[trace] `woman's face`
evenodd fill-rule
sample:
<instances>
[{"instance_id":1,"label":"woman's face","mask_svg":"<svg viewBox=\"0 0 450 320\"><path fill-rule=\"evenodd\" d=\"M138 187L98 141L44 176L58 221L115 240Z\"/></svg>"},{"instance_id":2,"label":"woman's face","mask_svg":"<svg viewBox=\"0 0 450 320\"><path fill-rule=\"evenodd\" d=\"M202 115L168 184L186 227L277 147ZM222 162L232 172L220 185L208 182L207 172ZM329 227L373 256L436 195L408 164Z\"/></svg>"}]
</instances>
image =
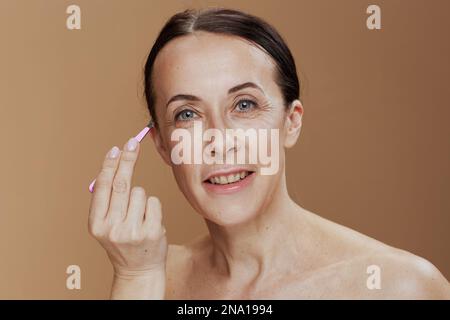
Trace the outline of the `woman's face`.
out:
<instances>
[{"instance_id":1,"label":"woman's face","mask_svg":"<svg viewBox=\"0 0 450 320\"><path fill-rule=\"evenodd\" d=\"M292 144L292 134L289 130L289 112L283 104L283 98L280 89L275 82L275 66L270 57L261 50L238 37L201 32L196 33L173 40L162 49L155 60L152 76L156 102L155 107L159 128L154 137L158 150L166 162L171 166L178 185L191 205L204 217L220 225L231 225L245 222L256 215L268 205L280 183L280 179L284 173L284 147ZM272 174L262 176L260 168L269 166L259 163L251 163L247 155L245 163L226 164L225 158L240 152L247 154L253 149L249 140L234 140L237 146L227 148L225 144L231 138L224 129L251 129L257 132L266 131L267 142L261 152L265 152L272 160L276 158L274 152L278 153L278 170ZM201 143L204 156L200 164L175 164L171 156L173 148L181 143L171 139L173 133L182 129L192 134L192 146L196 143ZM224 138L222 148L210 137L202 140L202 136L194 136L194 128L200 124L203 132L208 129L218 129ZM209 156L217 160L222 159L224 164L206 164L204 160ZM271 139L271 129L277 130L278 136L275 145ZM248 83L252 85L237 86Z\"/></svg>"}]
</instances>

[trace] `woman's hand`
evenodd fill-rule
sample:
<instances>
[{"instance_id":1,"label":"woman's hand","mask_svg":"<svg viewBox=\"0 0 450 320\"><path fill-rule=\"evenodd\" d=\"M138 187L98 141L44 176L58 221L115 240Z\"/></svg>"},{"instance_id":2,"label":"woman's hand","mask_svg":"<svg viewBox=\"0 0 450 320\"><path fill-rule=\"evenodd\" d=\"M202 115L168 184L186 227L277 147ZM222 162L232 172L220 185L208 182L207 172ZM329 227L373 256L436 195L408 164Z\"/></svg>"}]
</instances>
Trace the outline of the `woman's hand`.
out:
<instances>
[{"instance_id":1,"label":"woman's hand","mask_svg":"<svg viewBox=\"0 0 450 320\"><path fill-rule=\"evenodd\" d=\"M139 152L139 143L135 138L131 138L125 146L122 152L116 147L110 150L104 161L101 171L97 176L89 212L89 233L96 238L105 249L114 269L114 280L112 292L112 298L151 298L160 299L164 297L165 266L168 246L166 236L166 231L162 223L162 215L160 201L155 197L147 197L145 190L140 187L130 188L134 169Z\"/></svg>"}]
</instances>

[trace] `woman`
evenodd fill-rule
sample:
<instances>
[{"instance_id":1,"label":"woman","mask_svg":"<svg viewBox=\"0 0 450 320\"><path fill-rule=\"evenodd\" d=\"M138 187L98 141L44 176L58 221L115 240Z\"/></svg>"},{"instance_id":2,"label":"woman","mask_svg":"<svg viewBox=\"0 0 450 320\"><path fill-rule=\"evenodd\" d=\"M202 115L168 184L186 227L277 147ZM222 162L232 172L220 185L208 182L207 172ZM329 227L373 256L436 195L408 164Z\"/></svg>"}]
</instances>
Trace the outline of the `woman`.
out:
<instances>
[{"instance_id":1,"label":"woman","mask_svg":"<svg viewBox=\"0 0 450 320\"><path fill-rule=\"evenodd\" d=\"M449 283L431 263L410 253L389 246L320 217L296 204L290 197L286 187L285 168L285 149L294 146L300 134L304 109L299 99L299 83L293 58L282 38L270 25L258 18L241 12L227 9L210 9L202 11L187 10L172 17L161 31L149 55L145 68L145 92L150 114L155 124L152 137L160 155L173 171L177 184L192 206L205 219L209 232L186 246L167 245L160 203L156 197L148 197L142 187L130 187L134 165L139 152L139 144L132 137L122 151L115 146L104 160L103 168L98 176L90 209L89 230L106 250L114 268L114 276L111 299L288 299L313 298L450 298ZM274 129L279 134L277 144L268 146L271 154L278 153L279 165L275 174L260 175L262 163L226 164L174 164L173 153L176 143L172 137L177 130L193 133L195 124L201 124L203 129L216 129L220 132L230 129ZM228 148L210 139L212 146L205 154L216 159L237 154L239 150L249 151L251 145L244 142Z\"/></svg>"}]
</instances>

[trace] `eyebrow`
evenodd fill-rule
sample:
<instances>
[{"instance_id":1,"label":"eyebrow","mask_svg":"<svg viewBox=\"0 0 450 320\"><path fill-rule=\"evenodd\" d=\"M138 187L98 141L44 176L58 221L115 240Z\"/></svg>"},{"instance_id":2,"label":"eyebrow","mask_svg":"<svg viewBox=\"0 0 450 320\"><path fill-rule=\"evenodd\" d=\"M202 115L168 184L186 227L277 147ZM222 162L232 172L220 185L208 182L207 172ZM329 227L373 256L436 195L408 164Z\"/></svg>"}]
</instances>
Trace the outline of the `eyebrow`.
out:
<instances>
[{"instance_id":1,"label":"eyebrow","mask_svg":"<svg viewBox=\"0 0 450 320\"><path fill-rule=\"evenodd\" d=\"M228 94L230 94L241 90L247 88L254 88L259 90L264 93L261 87L256 84L252 82L247 82L240 84L233 87L228 90ZM198 97L194 95L186 94L178 94L173 96L169 99L169 100L166 105L167 108L170 103L171 103L175 101L182 100L196 101L200 101L202 100Z\"/></svg>"}]
</instances>

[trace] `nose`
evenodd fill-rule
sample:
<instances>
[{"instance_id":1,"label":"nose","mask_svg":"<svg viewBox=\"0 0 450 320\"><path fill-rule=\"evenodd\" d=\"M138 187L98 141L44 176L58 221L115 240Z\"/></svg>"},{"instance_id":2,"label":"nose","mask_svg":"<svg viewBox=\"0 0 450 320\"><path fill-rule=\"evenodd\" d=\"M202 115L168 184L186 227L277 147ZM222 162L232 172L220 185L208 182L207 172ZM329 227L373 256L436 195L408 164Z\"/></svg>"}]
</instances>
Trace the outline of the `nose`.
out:
<instances>
[{"instance_id":1,"label":"nose","mask_svg":"<svg viewBox=\"0 0 450 320\"><path fill-rule=\"evenodd\" d=\"M218 160L222 160L224 164L226 159L234 159L235 153L239 152L241 147L239 141L235 141L237 140L233 133L233 129L224 119L220 118L214 118L209 121L208 129L210 134L207 134L208 138L205 145L208 145L208 151L206 156L212 157Z\"/></svg>"}]
</instances>

